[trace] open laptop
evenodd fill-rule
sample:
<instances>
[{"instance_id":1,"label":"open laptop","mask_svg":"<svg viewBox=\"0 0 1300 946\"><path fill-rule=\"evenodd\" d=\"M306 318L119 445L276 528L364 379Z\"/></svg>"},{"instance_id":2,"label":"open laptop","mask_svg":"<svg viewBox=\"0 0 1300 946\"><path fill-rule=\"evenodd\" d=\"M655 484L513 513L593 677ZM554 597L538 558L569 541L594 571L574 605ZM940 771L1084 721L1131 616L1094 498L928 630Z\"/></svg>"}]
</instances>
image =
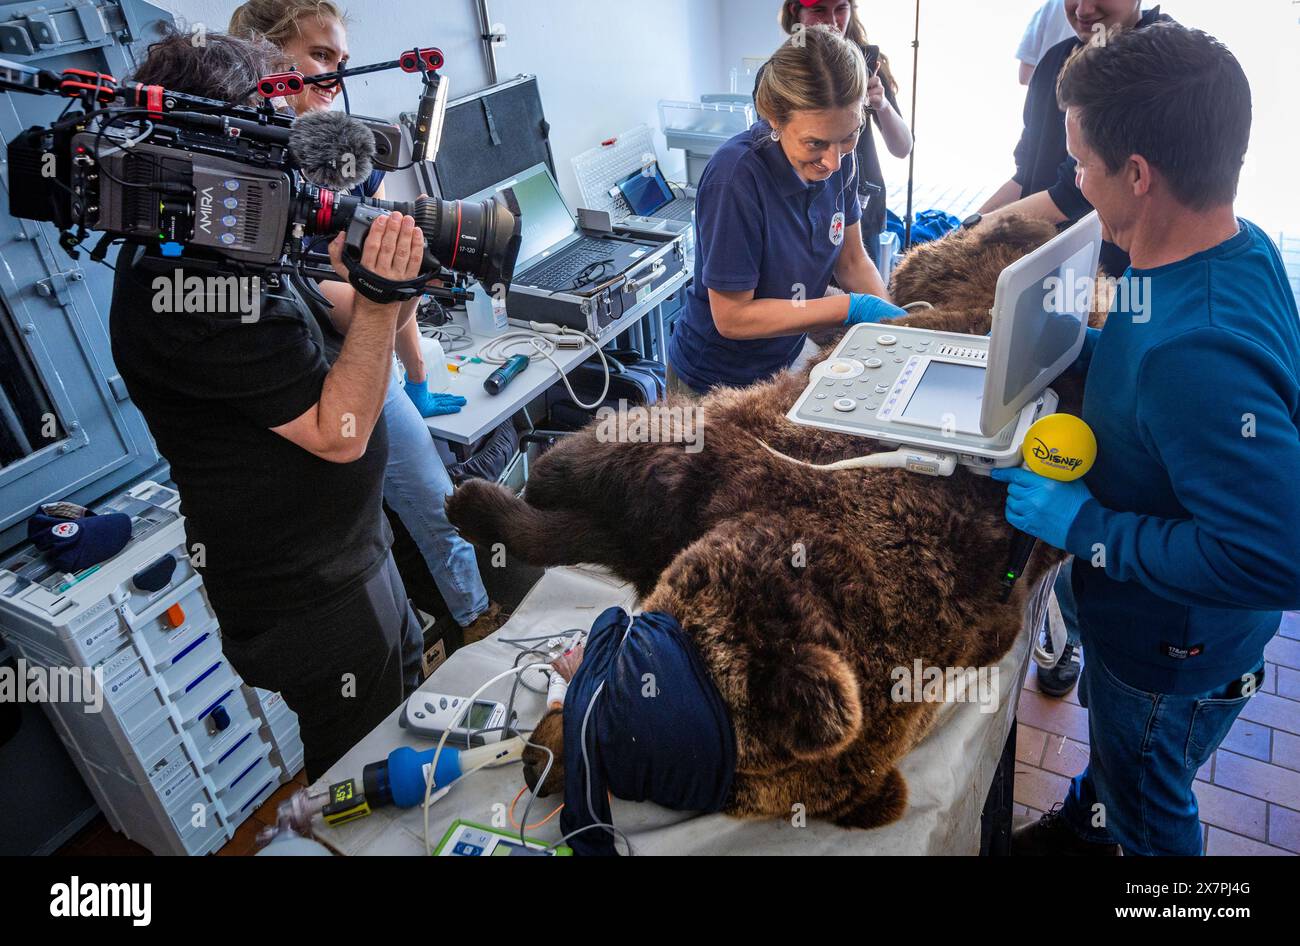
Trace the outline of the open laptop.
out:
<instances>
[{"instance_id":1,"label":"open laptop","mask_svg":"<svg viewBox=\"0 0 1300 946\"><path fill-rule=\"evenodd\" d=\"M694 197L677 197L663 174L657 161L652 161L617 183L614 187L632 212L631 216L620 221L620 225L635 229L646 230L679 232L691 225L695 202Z\"/></svg>"},{"instance_id":2,"label":"open laptop","mask_svg":"<svg viewBox=\"0 0 1300 946\"><path fill-rule=\"evenodd\" d=\"M920 448L955 458L956 463L981 471L1020 464L1024 434L1037 418L1056 412L1057 398L1048 386L1078 357L1084 343L1102 237L1101 223L1096 212L1003 270L997 284L990 336L977 336L879 324L857 325L843 337L830 358L813 368L809 385L786 416L794 423L858 435L894 445Z\"/></svg>"},{"instance_id":3,"label":"open laptop","mask_svg":"<svg viewBox=\"0 0 1300 946\"><path fill-rule=\"evenodd\" d=\"M589 290L630 267L653 248L614 238L603 238L583 233L561 195L557 184L545 163L538 163L515 176L470 196L467 201L485 200L506 189L513 189L521 211L521 246L512 284L552 292Z\"/></svg>"}]
</instances>

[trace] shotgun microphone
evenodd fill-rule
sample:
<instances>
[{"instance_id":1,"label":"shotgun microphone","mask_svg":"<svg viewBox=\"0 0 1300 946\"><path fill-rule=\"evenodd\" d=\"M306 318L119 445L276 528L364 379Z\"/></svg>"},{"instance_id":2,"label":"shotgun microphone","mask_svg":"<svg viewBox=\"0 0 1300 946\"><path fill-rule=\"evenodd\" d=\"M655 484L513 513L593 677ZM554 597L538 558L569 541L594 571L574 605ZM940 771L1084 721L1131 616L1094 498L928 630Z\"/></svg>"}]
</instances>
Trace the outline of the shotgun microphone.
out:
<instances>
[{"instance_id":1,"label":"shotgun microphone","mask_svg":"<svg viewBox=\"0 0 1300 946\"><path fill-rule=\"evenodd\" d=\"M346 113L322 110L305 114L295 120L289 132L289 147L303 174L312 183L338 191L345 191L368 178L371 173L376 152L374 134L366 125Z\"/></svg>"}]
</instances>

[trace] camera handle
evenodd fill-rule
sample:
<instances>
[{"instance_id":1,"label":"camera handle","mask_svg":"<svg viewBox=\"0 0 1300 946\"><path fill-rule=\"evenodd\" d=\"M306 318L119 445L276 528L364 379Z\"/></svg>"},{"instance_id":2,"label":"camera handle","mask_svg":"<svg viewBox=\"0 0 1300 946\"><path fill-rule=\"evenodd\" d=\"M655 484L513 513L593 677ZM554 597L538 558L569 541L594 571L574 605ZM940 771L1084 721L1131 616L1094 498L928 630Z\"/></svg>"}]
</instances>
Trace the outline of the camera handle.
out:
<instances>
[{"instance_id":1,"label":"camera handle","mask_svg":"<svg viewBox=\"0 0 1300 946\"><path fill-rule=\"evenodd\" d=\"M426 285L442 269L433 261L437 271L422 272L412 279L404 281L389 280L376 274L361 265L362 247L373 222L379 218L387 215L388 211L363 205L357 207L348 228L342 253L342 261L349 274L349 283L363 296L373 302L384 304L407 301L427 292ZM424 263L432 260L426 249Z\"/></svg>"}]
</instances>

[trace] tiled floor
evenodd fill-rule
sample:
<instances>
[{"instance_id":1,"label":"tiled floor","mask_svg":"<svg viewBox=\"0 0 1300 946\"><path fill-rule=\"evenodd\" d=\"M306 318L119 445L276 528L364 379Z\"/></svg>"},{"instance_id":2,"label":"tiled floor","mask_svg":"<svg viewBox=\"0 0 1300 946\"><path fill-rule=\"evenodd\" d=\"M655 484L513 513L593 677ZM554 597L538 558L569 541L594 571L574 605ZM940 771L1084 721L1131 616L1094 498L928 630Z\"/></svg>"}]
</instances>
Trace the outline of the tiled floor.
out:
<instances>
[{"instance_id":1,"label":"tiled floor","mask_svg":"<svg viewBox=\"0 0 1300 946\"><path fill-rule=\"evenodd\" d=\"M1284 855L1300 853L1300 612L1285 615L1281 629L1265 650L1267 669L1264 687L1250 700L1220 748L1199 773L1195 788L1206 833L1206 852L1211 855ZM1077 689L1061 700L1039 694L1032 668L1021 696L1016 754L1015 815L1035 818L1063 798L1070 778L1083 769L1087 759L1087 711L1078 704Z\"/></svg>"}]
</instances>

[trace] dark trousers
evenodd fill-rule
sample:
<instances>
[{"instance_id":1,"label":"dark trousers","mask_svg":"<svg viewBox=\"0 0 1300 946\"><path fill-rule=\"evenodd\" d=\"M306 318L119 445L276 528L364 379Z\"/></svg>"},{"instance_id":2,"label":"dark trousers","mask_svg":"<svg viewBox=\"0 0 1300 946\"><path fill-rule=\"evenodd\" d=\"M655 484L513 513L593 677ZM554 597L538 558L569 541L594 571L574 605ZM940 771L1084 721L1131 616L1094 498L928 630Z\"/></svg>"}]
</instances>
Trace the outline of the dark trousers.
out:
<instances>
[{"instance_id":1,"label":"dark trousers","mask_svg":"<svg viewBox=\"0 0 1300 946\"><path fill-rule=\"evenodd\" d=\"M246 640L223 639L223 651L247 684L279 692L298 717L307 778L314 781L385 718L419 685L422 642L419 623L411 607L391 553L376 573L345 600L326 611L303 612L275 619L264 631Z\"/></svg>"}]
</instances>

